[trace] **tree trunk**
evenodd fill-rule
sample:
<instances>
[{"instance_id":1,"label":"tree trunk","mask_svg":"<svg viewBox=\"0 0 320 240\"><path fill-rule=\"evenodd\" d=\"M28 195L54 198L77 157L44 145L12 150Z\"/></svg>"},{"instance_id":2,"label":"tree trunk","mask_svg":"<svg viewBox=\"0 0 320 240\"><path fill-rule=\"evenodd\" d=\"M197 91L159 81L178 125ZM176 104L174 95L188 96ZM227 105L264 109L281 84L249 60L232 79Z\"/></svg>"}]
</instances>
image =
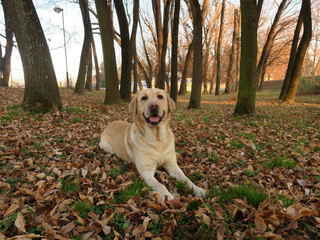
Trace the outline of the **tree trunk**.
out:
<instances>
[{"instance_id":1,"label":"tree trunk","mask_svg":"<svg viewBox=\"0 0 320 240\"><path fill-rule=\"evenodd\" d=\"M96 77L96 86L95 88L98 92L101 88L100 71L96 50L95 43L95 41L93 37L92 36L92 43L91 45L93 53L94 61L95 65Z\"/></svg>"},{"instance_id":2,"label":"tree trunk","mask_svg":"<svg viewBox=\"0 0 320 240\"><path fill-rule=\"evenodd\" d=\"M84 29L84 40L81 55L79 68L78 73L77 81L75 86L74 93L79 94L84 94L85 84L85 80L86 76L88 59L89 55L89 51L91 43L92 35L91 23L90 20L88 6L88 0L79 0L79 3L81 11L83 21Z\"/></svg>"},{"instance_id":3,"label":"tree trunk","mask_svg":"<svg viewBox=\"0 0 320 240\"><path fill-rule=\"evenodd\" d=\"M299 41L299 37L303 20L302 13L301 10L299 16L295 30L291 48L289 61L288 64L285 77L280 94L279 99L283 100L286 98L288 91L291 79L293 69L296 56L297 52L298 43Z\"/></svg>"},{"instance_id":4,"label":"tree trunk","mask_svg":"<svg viewBox=\"0 0 320 240\"><path fill-rule=\"evenodd\" d=\"M107 104L117 104L121 102L119 87L119 83L118 79L116 61L114 48L113 35L113 27L111 13L111 8L105 0L95 0L98 16L99 25L102 44L103 50L104 66L105 76L105 91L106 93L104 103Z\"/></svg>"},{"instance_id":5,"label":"tree trunk","mask_svg":"<svg viewBox=\"0 0 320 240\"><path fill-rule=\"evenodd\" d=\"M272 49L276 36L278 32L276 30L282 14L285 8L285 7L287 0L282 0L282 1L279 6L273 22L270 29L267 39L262 51L259 62L257 68L257 86L259 86L259 81L261 81L261 76L263 69L266 64L268 57Z\"/></svg>"},{"instance_id":6,"label":"tree trunk","mask_svg":"<svg viewBox=\"0 0 320 240\"><path fill-rule=\"evenodd\" d=\"M175 101L173 102L177 103L178 83L177 76L177 70L178 62L177 64L178 50L178 45L179 25L180 3L180 0L175 0L174 13L173 25L172 34L172 53L171 72L171 86L170 97Z\"/></svg>"},{"instance_id":7,"label":"tree trunk","mask_svg":"<svg viewBox=\"0 0 320 240\"><path fill-rule=\"evenodd\" d=\"M265 63L262 70L261 77L259 86L259 90L262 90L264 82L265 75L266 71L266 65Z\"/></svg>"},{"instance_id":8,"label":"tree trunk","mask_svg":"<svg viewBox=\"0 0 320 240\"><path fill-rule=\"evenodd\" d=\"M238 9L235 9L234 12L234 28L232 40L232 45L230 53L230 60L229 64L227 80L226 81L225 94L230 94L231 92L232 81L233 81L235 73L234 68L235 68L236 60L236 44L237 46L236 39L237 35L236 30L238 28L237 23L238 25Z\"/></svg>"},{"instance_id":9,"label":"tree trunk","mask_svg":"<svg viewBox=\"0 0 320 240\"><path fill-rule=\"evenodd\" d=\"M133 23L131 37L130 39L131 51L133 62L132 66L133 70L134 83L134 87L133 92L136 93L137 93L137 87L139 80L138 81L137 65L137 61L136 42L136 38L137 28L139 20L139 8L140 8L139 4L139 0L134 0L133 13ZM140 87L142 86L141 81L140 82L141 86Z\"/></svg>"},{"instance_id":10,"label":"tree trunk","mask_svg":"<svg viewBox=\"0 0 320 240\"><path fill-rule=\"evenodd\" d=\"M2 4L5 9L9 23L13 30L18 44L24 72L25 82L25 89L23 103L28 110L39 112L46 112L52 110L56 111L61 109L62 107L58 86L48 46L38 17L34 6L31 0L19 1L21 0L2 0Z\"/></svg>"},{"instance_id":11,"label":"tree trunk","mask_svg":"<svg viewBox=\"0 0 320 240\"><path fill-rule=\"evenodd\" d=\"M127 102L131 102L131 78L132 64L131 45L129 36L129 32L128 23L124 7L123 2L122 0L114 0L114 3L117 14L120 29L121 43L121 64L122 62L121 70L120 91L120 95L121 99Z\"/></svg>"},{"instance_id":12,"label":"tree trunk","mask_svg":"<svg viewBox=\"0 0 320 240\"><path fill-rule=\"evenodd\" d=\"M179 91L179 95L184 95L186 94L187 86L187 78L190 72L194 51L194 41L193 39L190 45L187 53L183 70L182 76L181 83Z\"/></svg>"},{"instance_id":13,"label":"tree trunk","mask_svg":"<svg viewBox=\"0 0 320 240\"><path fill-rule=\"evenodd\" d=\"M0 79L0 86L3 86L8 87L9 85L9 81L11 69L11 59L13 44L13 33L11 25L10 27L10 22L6 16L6 9L3 9L5 21L5 25L6 41L5 54L2 60L3 61L2 65L3 69L3 77L4 78Z\"/></svg>"},{"instance_id":14,"label":"tree trunk","mask_svg":"<svg viewBox=\"0 0 320 240\"><path fill-rule=\"evenodd\" d=\"M236 106L234 113L236 115L254 115L255 111L256 82L257 54L257 28L263 0L259 0L258 4L257 6L256 0L241 0L240 2L241 14L242 18L241 25L241 53L240 72L240 76L238 98Z\"/></svg>"},{"instance_id":15,"label":"tree trunk","mask_svg":"<svg viewBox=\"0 0 320 240\"><path fill-rule=\"evenodd\" d=\"M88 61L87 65L87 69L86 80L85 89L89 91L92 91L92 47L90 43L89 52Z\"/></svg>"},{"instance_id":16,"label":"tree trunk","mask_svg":"<svg viewBox=\"0 0 320 240\"><path fill-rule=\"evenodd\" d=\"M152 0L153 10L155 22L157 37L157 67L156 69L157 77L155 86L159 87L159 80L158 78L160 74L161 61L163 40L162 18L161 15L161 7L160 0Z\"/></svg>"},{"instance_id":17,"label":"tree trunk","mask_svg":"<svg viewBox=\"0 0 320 240\"><path fill-rule=\"evenodd\" d=\"M219 34L218 41L217 51L216 58L217 67L216 78L216 82L215 95L220 95L220 84L221 80L220 77L220 73L221 57L220 59L221 51L221 46L223 38L224 24L224 16L225 4L226 0L223 0L222 4L221 13L221 17Z\"/></svg>"},{"instance_id":18,"label":"tree trunk","mask_svg":"<svg viewBox=\"0 0 320 240\"><path fill-rule=\"evenodd\" d=\"M162 46L160 62L160 66L158 78L157 84L158 83L157 87L158 87L161 89L165 89L166 69L165 61L167 49L168 37L168 31L169 13L170 5L171 1L169 0L167 0L165 4L164 11L163 31L162 38L163 38L162 42Z\"/></svg>"},{"instance_id":19,"label":"tree trunk","mask_svg":"<svg viewBox=\"0 0 320 240\"><path fill-rule=\"evenodd\" d=\"M236 95L238 94L239 84L239 78L240 60L241 51L240 34L240 26L241 18L239 13L238 17L237 21L238 21L237 25L236 34L236 61L235 76L235 80L236 84L235 91Z\"/></svg>"},{"instance_id":20,"label":"tree trunk","mask_svg":"<svg viewBox=\"0 0 320 240\"><path fill-rule=\"evenodd\" d=\"M292 73L290 84L288 91L287 96L284 101L289 103L293 103L296 94L300 79L303 65L304 58L310 41L312 36L312 28L311 11L310 0L303 0L301 10L303 21L303 28L304 30L303 35L299 44L298 50L296 56Z\"/></svg>"},{"instance_id":21,"label":"tree trunk","mask_svg":"<svg viewBox=\"0 0 320 240\"><path fill-rule=\"evenodd\" d=\"M194 39L193 37L194 45L194 53L193 64L192 85L191 94L189 102L188 108L200 108L201 98L202 76L202 13L199 2L198 0L190 0L190 4L192 9L193 21L193 31Z\"/></svg>"}]
</instances>

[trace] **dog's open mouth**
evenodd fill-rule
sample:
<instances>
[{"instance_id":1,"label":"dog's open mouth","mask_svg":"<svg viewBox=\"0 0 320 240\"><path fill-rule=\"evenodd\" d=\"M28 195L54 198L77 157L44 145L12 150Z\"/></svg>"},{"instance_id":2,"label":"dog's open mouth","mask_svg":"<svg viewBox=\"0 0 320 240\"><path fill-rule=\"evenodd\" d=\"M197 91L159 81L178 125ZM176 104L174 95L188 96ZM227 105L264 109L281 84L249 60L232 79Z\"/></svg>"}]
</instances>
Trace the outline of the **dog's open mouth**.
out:
<instances>
[{"instance_id":1,"label":"dog's open mouth","mask_svg":"<svg viewBox=\"0 0 320 240\"><path fill-rule=\"evenodd\" d=\"M163 116L160 116L156 114L154 114L149 117L148 118L144 116L147 123L148 123L155 126L159 124L162 120Z\"/></svg>"}]
</instances>

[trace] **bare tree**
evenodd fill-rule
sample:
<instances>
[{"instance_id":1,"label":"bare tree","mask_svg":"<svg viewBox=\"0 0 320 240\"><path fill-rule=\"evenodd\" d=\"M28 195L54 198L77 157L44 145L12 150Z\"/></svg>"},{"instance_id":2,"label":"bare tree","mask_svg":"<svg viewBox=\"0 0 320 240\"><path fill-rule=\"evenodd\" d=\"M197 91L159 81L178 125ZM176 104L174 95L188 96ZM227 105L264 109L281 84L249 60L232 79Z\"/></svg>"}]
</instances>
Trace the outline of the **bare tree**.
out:
<instances>
[{"instance_id":1,"label":"bare tree","mask_svg":"<svg viewBox=\"0 0 320 240\"><path fill-rule=\"evenodd\" d=\"M258 3L254 0L240 0L240 6L242 19L241 20L241 49L240 76L238 96L236 107L234 111L234 115L253 115L255 112L256 79L257 57L257 31L259 19L263 2L263 0L259 0Z\"/></svg>"},{"instance_id":2,"label":"bare tree","mask_svg":"<svg viewBox=\"0 0 320 240\"><path fill-rule=\"evenodd\" d=\"M222 2L221 15L220 27L218 41L216 57L217 70L216 75L216 82L215 95L220 95L220 67L221 61L220 57L221 53L221 46L223 38L224 24L224 18L225 4L226 0L223 0Z\"/></svg>"},{"instance_id":3,"label":"bare tree","mask_svg":"<svg viewBox=\"0 0 320 240\"><path fill-rule=\"evenodd\" d=\"M277 29L282 14L286 6L287 0L282 0L282 1L279 6L273 22L269 31L269 33L267 39L263 48L257 68L257 87L259 86L260 90L262 88L263 80L262 76L263 77L262 73L264 72L266 66L267 60L270 54L276 37L279 32Z\"/></svg>"},{"instance_id":4,"label":"bare tree","mask_svg":"<svg viewBox=\"0 0 320 240\"><path fill-rule=\"evenodd\" d=\"M311 9L310 0L303 0L301 8L301 13L303 21L303 27L304 31L294 60L292 73L291 76L290 83L287 94L284 100L286 102L290 103L294 102L294 100L297 90L301 75L302 68L304 60L305 55L310 41L312 36L312 30Z\"/></svg>"},{"instance_id":5,"label":"bare tree","mask_svg":"<svg viewBox=\"0 0 320 240\"><path fill-rule=\"evenodd\" d=\"M234 78L235 74L235 65L237 64L236 59L237 35L238 27L239 29L238 22L238 9L234 9L234 28L232 40L232 45L230 53L230 58L229 63L227 80L226 81L225 94L230 94L231 92L231 88L232 82Z\"/></svg>"},{"instance_id":6,"label":"bare tree","mask_svg":"<svg viewBox=\"0 0 320 240\"><path fill-rule=\"evenodd\" d=\"M2 5L5 10L7 19L15 35L18 45L23 67L25 80L25 87L23 103L30 111L45 112L52 110L56 111L61 109L62 107L59 90L49 50L43 30L36 12L36 10L31 0L19 1L21 0L2 0Z\"/></svg>"},{"instance_id":7,"label":"bare tree","mask_svg":"<svg viewBox=\"0 0 320 240\"><path fill-rule=\"evenodd\" d=\"M102 43L103 51L104 64L105 80L105 89L106 93L104 103L107 104L117 104L121 102L120 93L118 85L118 79L115 54L113 39L114 33L113 28L111 8L105 0L95 0L100 30L101 39Z\"/></svg>"},{"instance_id":8,"label":"bare tree","mask_svg":"<svg viewBox=\"0 0 320 240\"><path fill-rule=\"evenodd\" d=\"M172 30L172 50L171 77L171 86L170 97L177 103L178 83L177 78L178 62L177 64L178 52L178 44L179 24L180 4L180 0L175 0L174 9L173 29Z\"/></svg>"},{"instance_id":9,"label":"bare tree","mask_svg":"<svg viewBox=\"0 0 320 240\"><path fill-rule=\"evenodd\" d=\"M79 0L79 3L81 11L83 22L85 35L84 33L84 40L80 59L80 63L78 73L77 81L75 87L74 93L81 94L85 93L84 92L85 86L85 81L87 70L87 65L88 61L91 42L92 36L91 22L90 21L88 5L88 0Z\"/></svg>"},{"instance_id":10,"label":"bare tree","mask_svg":"<svg viewBox=\"0 0 320 240\"><path fill-rule=\"evenodd\" d=\"M0 86L8 87L9 85L9 81L11 69L11 58L13 46L13 33L11 25L10 27L10 22L6 16L7 15L6 10L5 8L3 9L5 21L6 44L5 49L5 53L2 59L2 53L0 56L1 61L0 64L0 71L4 72L3 73L3 77L1 78L0 79Z\"/></svg>"},{"instance_id":11,"label":"bare tree","mask_svg":"<svg viewBox=\"0 0 320 240\"><path fill-rule=\"evenodd\" d=\"M193 37L194 45L194 53L193 64L192 85L191 94L189 102L188 108L200 108L201 97L202 75L202 13L200 5L198 0L190 0L190 5L192 10L193 22L193 31L194 39Z\"/></svg>"}]
</instances>

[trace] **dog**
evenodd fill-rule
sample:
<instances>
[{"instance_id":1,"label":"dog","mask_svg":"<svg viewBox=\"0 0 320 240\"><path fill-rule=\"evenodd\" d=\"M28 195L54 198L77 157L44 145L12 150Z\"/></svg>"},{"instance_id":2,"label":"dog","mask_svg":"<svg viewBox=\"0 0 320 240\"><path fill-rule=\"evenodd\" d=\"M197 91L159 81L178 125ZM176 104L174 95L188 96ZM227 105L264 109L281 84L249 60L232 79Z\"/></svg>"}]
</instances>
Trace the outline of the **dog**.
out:
<instances>
[{"instance_id":1,"label":"dog","mask_svg":"<svg viewBox=\"0 0 320 240\"><path fill-rule=\"evenodd\" d=\"M195 185L183 172L177 164L175 151L174 134L169 126L170 116L175 107L175 103L164 90L154 88L141 90L130 102L129 107L133 115L133 123L129 123L124 121L116 121L109 124L101 135L101 140L99 146L108 153L115 154L121 159L129 163L134 163L141 178L145 181L147 185L160 194L162 200L166 199L171 200L175 197L168 191L166 187L157 180L154 175L157 169L161 167L167 171L169 175L181 181L186 182L189 188L193 190L196 196L205 196L205 190Z\"/></svg>"}]
</instances>

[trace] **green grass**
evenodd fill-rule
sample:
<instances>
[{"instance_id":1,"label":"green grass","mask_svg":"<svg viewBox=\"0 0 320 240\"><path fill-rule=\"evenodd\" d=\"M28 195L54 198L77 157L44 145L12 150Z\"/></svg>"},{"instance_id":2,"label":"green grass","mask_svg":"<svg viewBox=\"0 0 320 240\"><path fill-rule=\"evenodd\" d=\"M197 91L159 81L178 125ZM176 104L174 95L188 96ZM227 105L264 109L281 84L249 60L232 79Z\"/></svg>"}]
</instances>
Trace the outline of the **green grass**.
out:
<instances>
[{"instance_id":1,"label":"green grass","mask_svg":"<svg viewBox=\"0 0 320 240\"><path fill-rule=\"evenodd\" d=\"M148 227L151 233L156 235L157 237L163 230L163 224L161 222L157 222L154 218L152 222L149 226L150 227Z\"/></svg>"},{"instance_id":2,"label":"green grass","mask_svg":"<svg viewBox=\"0 0 320 240\"><path fill-rule=\"evenodd\" d=\"M68 114L84 114L85 112L81 107L77 106L75 107L68 107L64 108L64 111Z\"/></svg>"},{"instance_id":3,"label":"green grass","mask_svg":"<svg viewBox=\"0 0 320 240\"><path fill-rule=\"evenodd\" d=\"M186 181L183 181L177 180L176 185L176 187L181 195L185 195L192 194L193 192L189 187Z\"/></svg>"},{"instance_id":4,"label":"green grass","mask_svg":"<svg viewBox=\"0 0 320 240\"><path fill-rule=\"evenodd\" d=\"M80 192L80 185L76 176L69 176L64 179L60 179L58 180L62 182L61 191L66 195L70 193L76 193Z\"/></svg>"},{"instance_id":5,"label":"green grass","mask_svg":"<svg viewBox=\"0 0 320 240\"><path fill-rule=\"evenodd\" d=\"M288 160L286 157L277 157L269 160L265 163L264 164L265 167L270 168L281 167L289 169L294 169L296 167L297 163L297 161L293 159L289 158Z\"/></svg>"},{"instance_id":6,"label":"green grass","mask_svg":"<svg viewBox=\"0 0 320 240\"><path fill-rule=\"evenodd\" d=\"M1 220L0 221L0 233L4 232L5 230L7 231L11 231L13 232L17 230L14 229L14 225L16 218L17 220L17 216L18 212L13 213L11 216L6 216Z\"/></svg>"},{"instance_id":7,"label":"green grass","mask_svg":"<svg viewBox=\"0 0 320 240\"><path fill-rule=\"evenodd\" d=\"M127 187L124 191L117 193L113 196L115 196L114 202L119 203L124 203L128 201L131 197L136 196L140 196L142 197L149 193L147 192L149 191L143 192L142 190L147 187L148 187L145 183L145 182L136 178L135 178L132 184Z\"/></svg>"},{"instance_id":8,"label":"green grass","mask_svg":"<svg viewBox=\"0 0 320 240\"><path fill-rule=\"evenodd\" d=\"M220 196L219 203L223 206L228 203L231 203L233 200L238 198L246 200L250 205L256 208L258 208L259 204L265 200L268 196L266 192L263 190L259 188L250 185L244 184L242 184L228 189L227 190L223 189L219 189L215 187L214 186L208 194L208 197L213 197Z\"/></svg>"}]
</instances>

